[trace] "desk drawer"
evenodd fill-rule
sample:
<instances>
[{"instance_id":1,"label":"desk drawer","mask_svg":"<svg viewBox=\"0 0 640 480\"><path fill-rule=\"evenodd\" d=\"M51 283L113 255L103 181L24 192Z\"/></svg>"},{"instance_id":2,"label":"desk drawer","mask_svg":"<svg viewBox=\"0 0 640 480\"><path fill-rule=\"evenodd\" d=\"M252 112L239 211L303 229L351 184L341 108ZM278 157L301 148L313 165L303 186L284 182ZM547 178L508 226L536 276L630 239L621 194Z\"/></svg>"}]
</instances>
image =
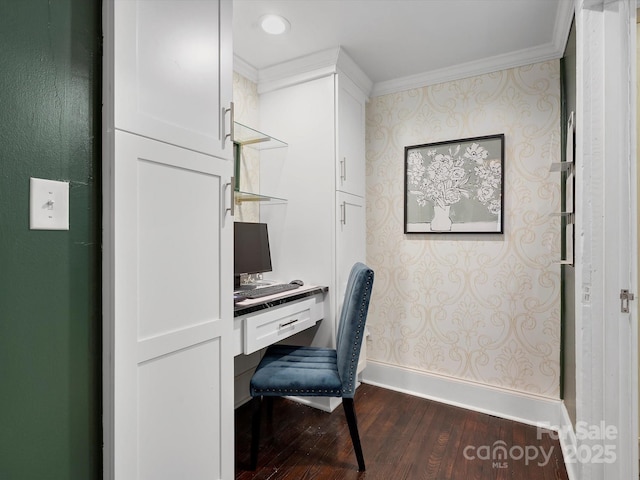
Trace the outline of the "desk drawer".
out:
<instances>
[{"instance_id":1,"label":"desk drawer","mask_svg":"<svg viewBox=\"0 0 640 480\"><path fill-rule=\"evenodd\" d=\"M322 318L322 309L318 305L315 298L308 298L299 302L280 307L272 311L267 310L253 315L249 315L245 318L244 345L244 353L249 354L275 343L312 326Z\"/></svg>"}]
</instances>

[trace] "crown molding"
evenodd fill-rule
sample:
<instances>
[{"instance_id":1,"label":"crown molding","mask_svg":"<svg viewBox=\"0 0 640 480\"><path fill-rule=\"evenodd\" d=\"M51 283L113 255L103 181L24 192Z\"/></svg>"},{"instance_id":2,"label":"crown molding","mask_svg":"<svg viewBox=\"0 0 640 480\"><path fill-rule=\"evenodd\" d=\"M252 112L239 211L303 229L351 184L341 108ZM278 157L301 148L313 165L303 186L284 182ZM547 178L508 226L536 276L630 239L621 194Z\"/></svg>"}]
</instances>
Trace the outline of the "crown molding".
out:
<instances>
[{"instance_id":1,"label":"crown molding","mask_svg":"<svg viewBox=\"0 0 640 480\"><path fill-rule=\"evenodd\" d=\"M332 48L301 57L288 61L258 70L258 93L260 94L312 80L336 73L336 66L338 54L338 48Z\"/></svg>"},{"instance_id":2,"label":"crown molding","mask_svg":"<svg viewBox=\"0 0 640 480\"><path fill-rule=\"evenodd\" d=\"M564 52L566 48L566 44L568 39L575 14L575 5L574 1L559 1L554 28L553 44L560 53L560 57L564 56Z\"/></svg>"},{"instance_id":3,"label":"crown molding","mask_svg":"<svg viewBox=\"0 0 640 480\"><path fill-rule=\"evenodd\" d=\"M375 83L370 96L377 96L384 95L461 79L555 59L563 58L564 52L574 16L574 2L568 0L558 2L552 42L544 45L466 63L431 71L387 81Z\"/></svg>"},{"instance_id":4,"label":"crown molding","mask_svg":"<svg viewBox=\"0 0 640 480\"><path fill-rule=\"evenodd\" d=\"M367 99L368 99L373 87L373 83L360 67L356 63L345 51L344 49L340 48L338 52L337 65L338 70L347 76L364 94Z\"/></svg>"},{"instance_id":5,"label":"crown molding","mask_svg":"<svg viewBox=\"0 0 640 480\"><path fill-rule=\"evenodd\" d=\"M234 54L233 59L233 71L243 76L253 82L258 84L258 70L247 62L241 58Z\"/></svg>"},{"instance_id":6,"label":"crown molding","mask_svg":"<svg viewBox=\"0 0 640 480\"><path fill-rule=\"evenodd\" d=\"M374 84L371 94L372 97L395 93L408 90L446 82L459 80L470 77L541 62L562 57L563 52L559 52L554 44L548 44L544 46L496 56L478 61L474 61L454 66L414 75Z\"/></svg>"},{"instance_id":7,"label":"crown molding","mask_svg":"<svg viewBox=\"0 0 640 480\"><path fill-rule=\"evenodd\" d=\"M352 59L346 53L341 47L335 47L258 70L258 93L260 94L323 77L340 72L347 76L368 96L374 84Z\"/></svg>"}]
</instances>

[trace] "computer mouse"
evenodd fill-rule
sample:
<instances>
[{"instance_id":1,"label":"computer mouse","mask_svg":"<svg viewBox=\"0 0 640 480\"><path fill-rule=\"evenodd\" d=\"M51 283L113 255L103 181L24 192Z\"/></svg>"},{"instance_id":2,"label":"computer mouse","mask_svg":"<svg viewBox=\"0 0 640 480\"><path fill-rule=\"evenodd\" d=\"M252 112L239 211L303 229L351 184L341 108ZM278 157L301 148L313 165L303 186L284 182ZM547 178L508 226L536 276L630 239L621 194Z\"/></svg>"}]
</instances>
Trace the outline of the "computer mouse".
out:
<instances>
[{"instance_id":1,"label":"computer mouse","mask_svg":"<svg viewBox=\"0 0 640 480\"><path fill-rule=\"evenodd\" d=\"M303 286L304 284L305 283L301 280L296 279L291 281L290 280L290 284L298 285L299 286Z\"/></svg>"}]
</instances>

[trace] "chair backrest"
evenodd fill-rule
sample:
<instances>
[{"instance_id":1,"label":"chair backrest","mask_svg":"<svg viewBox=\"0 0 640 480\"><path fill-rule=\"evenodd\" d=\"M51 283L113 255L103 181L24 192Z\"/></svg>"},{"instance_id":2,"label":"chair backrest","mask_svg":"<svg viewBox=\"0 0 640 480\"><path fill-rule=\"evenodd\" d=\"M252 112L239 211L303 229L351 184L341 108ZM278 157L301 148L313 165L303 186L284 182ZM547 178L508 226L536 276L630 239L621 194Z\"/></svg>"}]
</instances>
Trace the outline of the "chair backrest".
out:
<instances>
[{"instance_id":1,"label":"chair backrest","mask_svg":"<svg viewBox=\"0 0 640 480\"><path fill-rule=\"evenodd\" d=\"M337 356L338 370L341 378L343 397L353 398L357 379L357 368L373 284L374 272L367 266L358 262L352 267L346 289L337 334Z\"/></svg>"}]
</instances>

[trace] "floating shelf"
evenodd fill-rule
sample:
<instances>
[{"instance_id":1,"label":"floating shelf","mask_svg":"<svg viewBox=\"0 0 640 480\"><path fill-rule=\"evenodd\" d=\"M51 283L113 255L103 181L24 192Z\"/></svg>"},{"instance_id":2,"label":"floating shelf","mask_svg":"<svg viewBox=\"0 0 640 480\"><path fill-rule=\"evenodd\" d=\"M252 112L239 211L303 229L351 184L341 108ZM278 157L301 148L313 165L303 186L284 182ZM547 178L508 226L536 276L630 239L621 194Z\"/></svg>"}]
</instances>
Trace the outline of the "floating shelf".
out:
<instances>
[{"instance_id":1,"label":"floating shelf","mask_svg":"<svg viewBox=\"0 0 640 480\"><path fill-rule=\"evenodd\" d=\"M261 150L287 147L288 144L269 135L237 122L234 123L233 141L242 146L246 146L254 149Z\"/></svg>"},{"instance_id":2,"label":"floating shelf","mask_svg":"<svg viewBox=\"0 0 640 480\"><path fill-rule=\"evenodd\" d=\"M572 169L575 163L571 162L554 162L553 164L552 162L549 171L552 172L559 172L568 171Z\"/></svg>"},{"instance_id":3,"label":"floating shelf","mask_svg":"<svg viewBox=\"0 0 640 480\"><path fill-rule=\"evenodd\" d=\"M261 194L251 193L249 192L235 191L234 199L236 204L241 204L247 202L257 202L273 204L283 204L287 203L287 200L282 198Z\"/></svg>"},{"instance_id":4,"label":"floating shelf","mask_svg":"<svg viewBox=\"0 0 640 480\"><path fill-rule=\"evenodd\" d=\"M563 217L567 219L567 223L570 224L574 224L575 222L575 216L574 212L554 212L549 214L550 217Z\"/></svg>"},{"instance_id":5,"label":"floating shelf","mask_svg":"<svg viewBox=\"0 0 640 480\"><path fill-rule=\"evenodd\" d=\"M262 162L264 158L271 159L274 155L277 157L284 155L279 152L267 153L266 150L282 149L288 147L287 143L238 122L234 122L233 140L235 145L236 182L236 186L234 200L237 205L252 202L258 202L261 204L286 204L288 200L262 193L248 192L240 190L241 186L239 181L242 150L246 148L254 152L251 154L258 162Z\"/></svg>"}]
</instances>

